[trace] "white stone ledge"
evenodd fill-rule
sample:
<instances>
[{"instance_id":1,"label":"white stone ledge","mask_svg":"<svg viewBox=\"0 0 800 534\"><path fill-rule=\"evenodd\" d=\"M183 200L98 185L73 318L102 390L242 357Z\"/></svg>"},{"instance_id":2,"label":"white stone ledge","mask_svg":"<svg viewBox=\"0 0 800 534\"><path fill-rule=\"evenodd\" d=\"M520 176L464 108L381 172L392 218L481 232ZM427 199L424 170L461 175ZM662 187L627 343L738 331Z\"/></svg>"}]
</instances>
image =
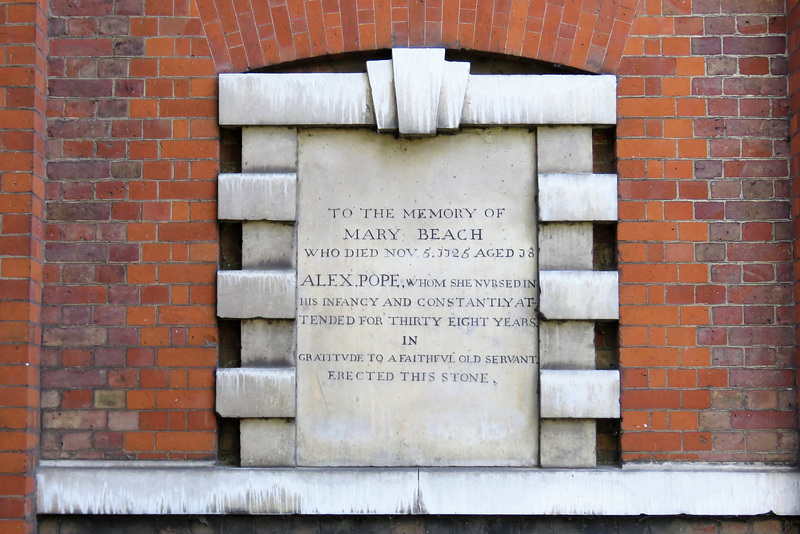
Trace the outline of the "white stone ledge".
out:
<instances>
[{"instance_id":1,"label":"white stone ledge","mask_svg":"<svg viewBox=\"0 0 800 534\"><path fill-rule=\"evenodd\" d=\"M492 468L460 469L323 469L165 468L137 467L137 462L129 462L130 467L40 467L37 474L37 511L41 514L224 514L228 513L349 515L380 514L583 515L672 515L745 516L772 513L783 516L800 515L800 472L784 469L749 469L736 471L688 466L628 469L562 470Z\"/></svg>"},{"instance_id":2,"label":"white stone ledge","mask_svg":"<svg viewBox=\"0 0 800 534\"><path fill-rule=\"evenodd\" d=\"M295 314L296 272L292 270L255 271L235 271L217 271L217 316L224 318L236 318L243 319L256 318L279 319L293 319Z\"/></svg>"},{"instance_id":3,"label":"white stone ledge","mask_svg":"<svg viewBox=\"0 0 800 534\"><path fill-rule=\"evenodd\" d=\"M383 130L395 127L395 121L403 122L391 109L392 104L402 105L402 96L393 103L388 96L390 78L399 79L398 72L388 72L388 62L372 67L372 73L230 74L221 74L219 78L219 121L222 126L251 126L262 125L371 126L377 124ZM616 77L608 75L469 75L463 90L464 67L446 67L444 75L445 91L444 98L447 115L460 109L462 125L551 125L560 124L611 125L616 123ZM457 119L447 116L437 119L447 129L457 127ZM436 125L438 111L434 105L426 109ZM378 103L373 105L370 77L374 85ZM378 107L377 122L372 107ZM414 76L425 78L424 74L412 72ZM411 117L421 112L415 109ZM463 95L463 106L458 100ZM415 77L411 84L419 83Z\"/></svg>"},{"instance_id":4,"label":"white stone ledge","mask_svg":"<svg viewBox=\"0 0 800 534\"><path fill-rule=\"evenodd\" d=\"M541 418L572 418L577 419L620 418L620 371L610 370L541 370L540 377Z\"/></svg>"},{"instance_id":5,"label":"white stone ledge","mask_svg":"<svg viewBox=\"0 0 800 534\"><path fill-rule=\"evenodd\" d=\"M295 407L296 390L295 385L295 368L232 368L228 369L218 369L216 373L216 410L222 417L245 418L293 418L296 412Z\"/></svg>"},{"instance_id":6,"label":"white stone ledge","mask_svg":"<svg viewBox=\"0 0 800 534\"><path fill-rule=\"evenodd\" d=\"M363 126L375 124L375 119L371 107L371 98L367 73L242 74L219 74L219 124L225 126L266 125L340 125Z\"/></svg>"},{"instance_id":7,"label":"white stone ledge","mask_svg":"<svg viewBox=\"0 0 800 534\"><path fill-rule=\"evenodd\" d=\"M617 184L617 176L613 174L540 174L539 179L539 220L544 222L557 221L616 221L618 217Z\"/></svg>"},{"instance_id":8,"label":"white stone ledge","mask_svg":"<svg viewBox=\"0 0 800 534\"><path fill-rule=\"evenodd\" d=\"M548 320L572 319L577 320L615 320L619 318L618 272L614 271L540 271L540 313Z\"/></svg>"},{"instance_id":9,"label":"white stone ledge","mask_svg":"<svg viewBox=\"0 0 800 534\"><path fill-rule=\"evenodd\" d=\"M616 78L612 75L469 75L464 106L461 120L462 124L493 125L595 124L600 125L616 124Z\"/></svg>"},{"instance_id":10,"label":"white stone ledge","mask_svg":"<svg viewBox=\"0 0 800 534\"><path fill-rule=\"evenodd\" d=\"M218 181L218 219L223 220L251 220L294 221L296 217L296 202L297 176L293 173L246 173L244 174L220 174Z\"/></svg>"}]
</instances>

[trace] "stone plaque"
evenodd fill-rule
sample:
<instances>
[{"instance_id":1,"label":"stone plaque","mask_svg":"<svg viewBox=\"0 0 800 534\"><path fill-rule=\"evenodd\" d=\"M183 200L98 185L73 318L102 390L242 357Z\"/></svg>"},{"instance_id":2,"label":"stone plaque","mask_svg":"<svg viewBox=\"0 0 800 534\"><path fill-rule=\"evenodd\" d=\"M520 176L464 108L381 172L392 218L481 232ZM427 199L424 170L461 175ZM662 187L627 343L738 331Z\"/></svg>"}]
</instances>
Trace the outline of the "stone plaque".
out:
<instances>
[{"instance_id":1,"label":"stone plaque","mask_svg":"<svg viewBox=\"0 0 800 534\"><path fill-rule=\"evenodd\" d=\"M534 134L525 129L465 130L457 135L409 140L362 130L313 129L300 131L298 144L297 297L297 465L308 466L533 466L538 458L537 246Z\"/></svg>"}]
</instances>

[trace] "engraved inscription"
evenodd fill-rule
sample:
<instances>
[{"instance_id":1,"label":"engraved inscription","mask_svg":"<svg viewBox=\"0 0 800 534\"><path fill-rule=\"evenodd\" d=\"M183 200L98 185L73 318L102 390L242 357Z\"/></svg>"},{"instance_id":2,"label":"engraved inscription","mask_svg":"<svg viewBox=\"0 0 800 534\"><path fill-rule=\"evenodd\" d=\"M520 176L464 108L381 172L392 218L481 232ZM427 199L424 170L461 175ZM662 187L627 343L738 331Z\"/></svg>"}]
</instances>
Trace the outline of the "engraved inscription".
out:
<instances>
[{"instance_id":1,"label":"engraved inscription","mask_svg":"<svg viewBox=\"0 0 800 534\"><path fill-rule=\"evenodd\" d=\"M297 313L298 465L535 465L537 455L538 403L537 303L538 289L532 134L526 131L497 129L422 140L399 140L363 131L310 130L300 135L298 242L298 304Z\"/></svg>"}]
</instances>

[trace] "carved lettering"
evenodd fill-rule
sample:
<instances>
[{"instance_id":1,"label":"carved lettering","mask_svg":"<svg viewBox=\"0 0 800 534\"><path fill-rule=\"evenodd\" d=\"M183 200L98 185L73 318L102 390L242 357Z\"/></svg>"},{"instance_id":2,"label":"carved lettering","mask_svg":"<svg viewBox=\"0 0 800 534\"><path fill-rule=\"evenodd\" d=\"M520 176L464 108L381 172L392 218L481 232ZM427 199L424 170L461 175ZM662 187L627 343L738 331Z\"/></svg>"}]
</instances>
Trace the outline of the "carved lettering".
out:
<instances>
[{"instance_id":1,"label":"carved lettering","mask_svg":"<svg viewBox=\"0 0 800 534\"><path fill-rule=\"evenodd\" d=\"M536 229L531 136L528 132L496 133L492 144L475 132L412 142L343 131L329 133L316 130L300 140L301 154L313 153L321 164L300 166L297 228L298 272L297 329L298 459L299 465L387 465L448 465L461 454L450 436L464 432L476 436L469 458L481 458L485 465L532 465L536 460L538 350ZM357 160L347 161L329 152L331 146L350 151L358 139ZM486 428L505 429L490 437Z\"/></svg>"}]
</instances>

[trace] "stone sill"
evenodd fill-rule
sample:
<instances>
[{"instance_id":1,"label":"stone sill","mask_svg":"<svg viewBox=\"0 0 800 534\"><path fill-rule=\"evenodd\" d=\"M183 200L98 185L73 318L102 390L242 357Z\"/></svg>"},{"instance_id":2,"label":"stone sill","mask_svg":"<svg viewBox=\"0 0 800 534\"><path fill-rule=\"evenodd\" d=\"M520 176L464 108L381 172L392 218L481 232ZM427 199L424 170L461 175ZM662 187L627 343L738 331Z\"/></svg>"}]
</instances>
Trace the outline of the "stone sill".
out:
<instances>
[{"instance_id":1,"label":"stone sill","mask_svg":"<svg viewBox=\"0 0 800 534\"><path fill-rule=\"evenodd\" d=\"M187 514L199 515L232 514L381 515L414 514L453 515L659 515L745 516L772 513L785 516L800 515L800 472L793 469L756 466L731 466L652 464L583 470L504 468L298 468L270 469L219 467L204 463L148 462L145 466L135 462L53 462L42 462L37 474L37 510L39 514L135 514L140 515Z\"/></svg>"}]
</instances>

